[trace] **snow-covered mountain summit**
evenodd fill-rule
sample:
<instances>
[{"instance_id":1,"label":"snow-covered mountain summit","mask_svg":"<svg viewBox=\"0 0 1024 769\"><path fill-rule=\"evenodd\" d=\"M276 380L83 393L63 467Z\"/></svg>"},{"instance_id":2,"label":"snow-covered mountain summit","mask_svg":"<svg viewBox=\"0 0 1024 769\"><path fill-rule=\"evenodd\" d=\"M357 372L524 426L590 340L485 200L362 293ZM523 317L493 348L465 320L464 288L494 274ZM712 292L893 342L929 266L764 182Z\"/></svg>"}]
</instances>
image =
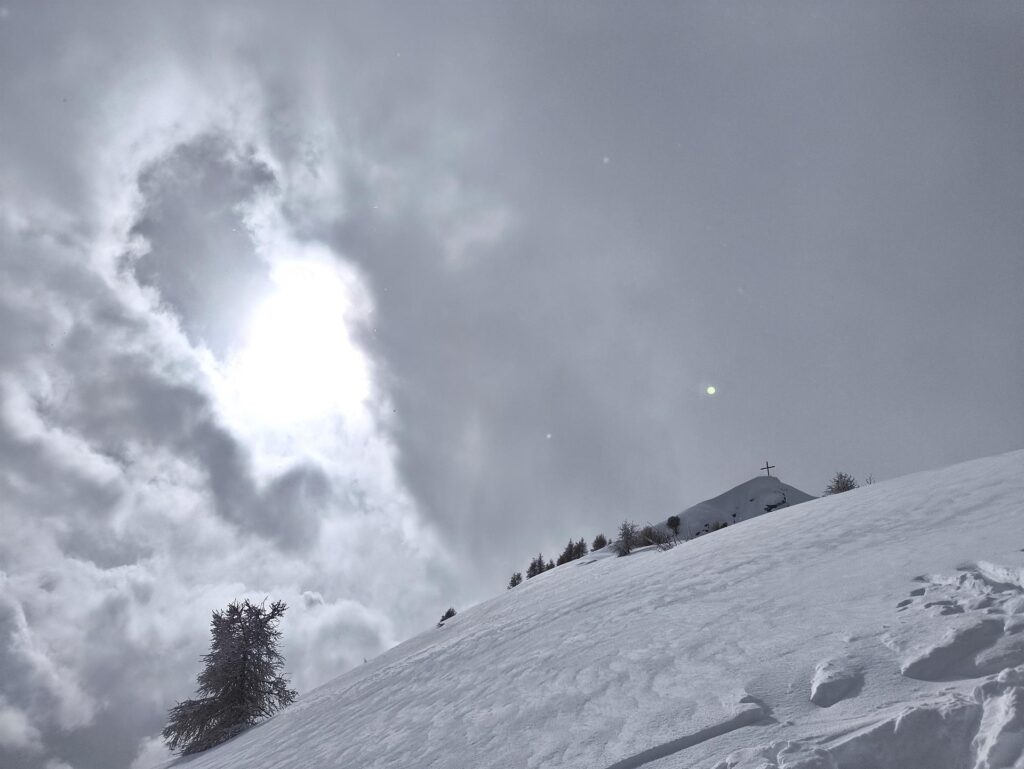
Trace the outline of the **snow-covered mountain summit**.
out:
<instances>
[{"instance_id":1,"label":"snow-covered mountain summit","mask_svg":"<svg viewBox=\"0 0 1024 769\"><path fill-rule=\"evenodd\" d=\"M720 523L730 525L750 519L766 513L812 500L813 496L786 484L776 477L760 476L751 479L714 498L699 503L680 513L680 534L683 538L688 539L701 532L705 526Z\"/></svg>"},{"instance_id":2,"label":"snow-covered mountain summit","mask_svg":"<svg viewBox=\"0 0 1024 769\"><path fill-rule=\"evenodd\" d=\"M315 690L268 722L213 750L181 762L190 769L324 769L338 767L406 769L537 769L544 766L595 769L987 769L1024 766L1024 450L874 485L777 511L661 552L651 547L624 558L588 557L565 564L460 614Z\"/></svg>"}]
</instances>

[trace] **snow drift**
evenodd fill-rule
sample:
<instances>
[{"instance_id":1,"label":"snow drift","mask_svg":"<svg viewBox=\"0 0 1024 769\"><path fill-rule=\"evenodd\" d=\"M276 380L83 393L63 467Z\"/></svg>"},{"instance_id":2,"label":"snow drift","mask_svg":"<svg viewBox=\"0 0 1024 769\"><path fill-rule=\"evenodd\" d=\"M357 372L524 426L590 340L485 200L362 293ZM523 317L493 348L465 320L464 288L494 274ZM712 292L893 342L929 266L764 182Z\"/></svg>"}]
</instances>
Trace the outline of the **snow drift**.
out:
<instances>
[{"instance_id":1,"label":"snow drift","mask_svg":"<svg viewBox=\"0 0 1024 769\"><path fill-rule=\"evenodd\" d=\"M939 769L1024 767L1024 451L874 485L780 510L661 552L651 548L624 558L585 558L554 569L459 615L310 693L268 722L209 752L181 761L188 768L323 769L338 767L425 769L576 767L590 769L784 769Z\"/></svg>"}]
</instances>

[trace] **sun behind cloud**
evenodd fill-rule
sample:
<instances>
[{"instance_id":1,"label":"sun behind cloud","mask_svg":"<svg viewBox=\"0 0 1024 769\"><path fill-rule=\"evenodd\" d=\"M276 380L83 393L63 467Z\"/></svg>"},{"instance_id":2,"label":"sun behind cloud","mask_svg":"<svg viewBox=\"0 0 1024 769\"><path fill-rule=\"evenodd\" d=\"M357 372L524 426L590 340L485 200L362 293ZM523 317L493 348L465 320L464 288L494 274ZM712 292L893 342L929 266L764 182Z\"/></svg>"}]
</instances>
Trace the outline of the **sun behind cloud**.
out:
<instances>
[{"instance_id":1,"label":"sun behind cloud","mask_svg":"<svg viewBox=\"0 0 1024 769\"><path fill-rule=\"evenodd\" d=\"M366 355L354 342L349 328L358 321L359 283L331 259L304 257L284 260L274 265L271 274L275 289L254 311L245 330L243 345L225 366L225 379L235 407L248 419L253 419L272 429L332 416L353 416L371 394L370 366Z\"/></svg>"}]
</instances>

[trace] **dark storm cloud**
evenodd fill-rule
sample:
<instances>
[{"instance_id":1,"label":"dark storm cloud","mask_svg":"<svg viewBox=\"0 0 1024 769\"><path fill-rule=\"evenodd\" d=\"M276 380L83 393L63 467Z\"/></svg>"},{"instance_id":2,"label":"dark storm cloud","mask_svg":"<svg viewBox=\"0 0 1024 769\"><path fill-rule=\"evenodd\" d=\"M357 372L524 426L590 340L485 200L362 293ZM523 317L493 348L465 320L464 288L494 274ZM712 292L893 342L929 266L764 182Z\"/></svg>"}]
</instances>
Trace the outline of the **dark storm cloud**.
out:
<instances>
[{"instance_id":1,"label":"dark storm cloud","mask_svg":"<svg viewBox=\"0 0 1024 769\"><path fill-rule=\"evenodd\" d=\"M304 688L412 631L432 600L461 604L493 594L533 553L611 528L624 517L653 521L748 478L767 457L792 484L816 493L836 468L880 478L1020 446L1024 261L1024 84L1024 12L1012 5L850 3L845 5L665 4L374 5L15 5L0 19L0 178L2 457L2 618L14 641L0 649L0 672L19 668L0 693L0 763L36 768L57 759L79 767L125 767L173 698L187 696L210 608L250 591L280 590L290 602L289 662ZM376 311L355 333L371 355L380 390L368 407L388 432L340 433L268 470L258 463L261 442L221 415L203 371L231 357L253 306L271 289L267 244L312 245L359 270ZM458 586L439 561L420 511L459 557Z\"/></svg>"}]
</instances>

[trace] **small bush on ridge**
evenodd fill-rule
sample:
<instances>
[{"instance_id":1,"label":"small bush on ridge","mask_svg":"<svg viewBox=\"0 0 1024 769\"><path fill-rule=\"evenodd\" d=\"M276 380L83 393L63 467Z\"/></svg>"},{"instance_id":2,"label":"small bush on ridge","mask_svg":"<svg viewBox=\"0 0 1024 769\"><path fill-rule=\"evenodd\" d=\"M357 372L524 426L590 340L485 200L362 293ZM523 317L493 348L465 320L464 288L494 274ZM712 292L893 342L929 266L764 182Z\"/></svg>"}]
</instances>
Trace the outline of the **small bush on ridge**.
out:
<instances>
[{"instance_id":1,"label":"small bush on ridge","mask_svg":"<svg viewBox=\"0 0 1024 769\"><path fill-rule=\"evenodd\" d=\"M620 557L627 555L637 546L639 537L639 529L636 524L630 521L623 521L620 525L618 535L618 539L615 543L615 550Z\"/></svg>"}]
</instances>

